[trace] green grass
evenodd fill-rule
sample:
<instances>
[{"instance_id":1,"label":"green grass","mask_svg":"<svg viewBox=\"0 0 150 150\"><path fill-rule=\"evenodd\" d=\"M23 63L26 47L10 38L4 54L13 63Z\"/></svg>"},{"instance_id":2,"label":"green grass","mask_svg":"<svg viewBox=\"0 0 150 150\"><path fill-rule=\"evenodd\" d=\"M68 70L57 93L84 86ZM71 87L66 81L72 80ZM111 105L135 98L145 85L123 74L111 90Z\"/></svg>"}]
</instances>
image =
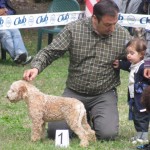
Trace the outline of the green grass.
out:
<instances>
[{"instance_id":1,"label":"green grass","mask_svg":"<svg viewBox=\"0 0 150 150\"><path fill-rule=\"evenodd\" d=\"M21 102L14 104L10 103L5 97L11 83L14 81L22 79L23 74L24 70L29 69L31 65L22 66L18 66L13 63L11 59L7 55L7 61L0 61L0 84L1 82L0 91L0 150L58 150L58 148L55 148L55 142L46 138L43 142L38 142L34 143L30 141L31 121L28 116L26 103ZM125 72L121 72L121 78L122 84L118 88L118 95L119 97L118 106L120 118L120 126L119 135L115 141L98 141L95 143L91 143L87 150L132 150L136 149L136 145L132 145L129 140L133 136L135 131L132 122L128 121L128 107L126 102L127 100L127 90L128 74ZM67 75L68 58L66 54L65 56L61 58L56 61L50 66L45 69L33 82L40 90L48 94L59 95L63 92ZM23 29L22 34L27 48L30 54L34 56L36 53L37 37L37 33L35 29ZM70 141L70 146L67 150L83 150L83 148L79 147L79 139L75 138ZM43 41L44 45L47 45L47 38L43 36Z\"/></svg>"}]
</instances>

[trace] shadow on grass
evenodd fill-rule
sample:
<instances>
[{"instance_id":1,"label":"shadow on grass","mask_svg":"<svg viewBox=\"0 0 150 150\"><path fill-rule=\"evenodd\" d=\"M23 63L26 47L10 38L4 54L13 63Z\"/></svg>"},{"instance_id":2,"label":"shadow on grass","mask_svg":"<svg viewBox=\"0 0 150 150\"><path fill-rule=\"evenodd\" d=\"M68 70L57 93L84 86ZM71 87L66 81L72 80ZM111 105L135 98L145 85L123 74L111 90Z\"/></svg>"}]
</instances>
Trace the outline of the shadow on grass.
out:
<instances>
[{"instance_id":1,"label":"shadow on grass","mask_svg":"<svg viewBox=\"0 0 150 150\"><path fill-rule=\"evenodd\" d=\"M15 63L9 58L10 59L4 60L0 60L0 64L2 65L9 66L21 66L19 65ZM22 66L24 65L20 65Z\"/></svg>"}]
</instances>

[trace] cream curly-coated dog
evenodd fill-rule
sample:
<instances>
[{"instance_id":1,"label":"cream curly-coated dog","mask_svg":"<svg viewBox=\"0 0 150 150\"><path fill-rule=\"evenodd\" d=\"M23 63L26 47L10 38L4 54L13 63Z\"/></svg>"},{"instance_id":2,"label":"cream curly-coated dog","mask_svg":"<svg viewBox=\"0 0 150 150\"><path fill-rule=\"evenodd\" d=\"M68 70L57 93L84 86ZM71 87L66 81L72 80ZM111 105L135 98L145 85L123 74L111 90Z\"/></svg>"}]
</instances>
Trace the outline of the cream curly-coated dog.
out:
<instances>
[{"instance_id":1,"label":"cream curly-coated dog","mask_svg":"<svg viewBox=\"0 0 150 150\"><path fill-rule=\"evenodd\" d=\"M16 102L22 100L24 100L28 106L29 114L32 120L32 130L31 139L32 141L36 141L41 139L44 138L45 128L45 123L49 121L63 120L67 120L66 121L70 127L78 136L81 141L80 142L80 146L85 147L89 146L89 141L96 141L96 138L95 133L90 127L87 122L86 111L84 106L83 103L76 99L72 98L63 97L50 95L47 95L43 93L38 89L34 86L28 82L23 80L18 80L20 81L15 81L10 87L9 91L7 93L7 97L10 101L11 102Z\"/></svg>"}]
</instances>

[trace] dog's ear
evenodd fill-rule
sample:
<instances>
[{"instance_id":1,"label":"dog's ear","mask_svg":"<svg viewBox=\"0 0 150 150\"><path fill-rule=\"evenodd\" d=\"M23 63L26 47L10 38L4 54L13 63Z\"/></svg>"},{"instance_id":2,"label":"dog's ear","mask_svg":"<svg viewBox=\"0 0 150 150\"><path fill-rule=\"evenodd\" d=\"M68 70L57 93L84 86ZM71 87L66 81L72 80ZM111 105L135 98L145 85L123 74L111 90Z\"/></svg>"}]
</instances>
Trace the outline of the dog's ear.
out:
<instances>
[{"instance_id":1,"label":"dog's ear","mask_svg":"<svg viewBox=\"0 0 150 150\"><path fill-rule=\"evenodd\" d=\"M19 96L23 99L25 99L27 96L27 90L26 86L22 85L24 86L20 86L19 91Z\"/></svg>"}]
</instances>

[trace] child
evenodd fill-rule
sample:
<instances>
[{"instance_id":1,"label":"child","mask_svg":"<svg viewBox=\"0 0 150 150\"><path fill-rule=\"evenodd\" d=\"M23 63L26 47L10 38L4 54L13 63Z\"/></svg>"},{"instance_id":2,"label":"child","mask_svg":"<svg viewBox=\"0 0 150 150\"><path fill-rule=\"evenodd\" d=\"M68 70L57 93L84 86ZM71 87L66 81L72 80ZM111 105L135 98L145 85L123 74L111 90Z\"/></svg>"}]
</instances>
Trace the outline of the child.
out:
<instances>
[{"instance_id":1,"label":"child","mask_svg":"<svg viewBox=\"0 0 150 150\"><path fill-rule=\"evenodd\" d=\"M145 53L147 46L146 48L146 43L143 39L135 38L133 39L127 43L126 47L127 55L127 61L121 60L123 61L115 60L113 64L114 68L117 68L129 71L130 72L129 76L128 93L129 114L129 120L133 120L135 129L136 129L136 135L131 139L133 144L135 144L138 142L142 143L146 143L148 142L148 138L149 118L149 114L141 103L141 97L143 90L150 82L147 78L145 78L143 74L144 70L144 60L143 60Z\"/></svg>"}]
</instances>

